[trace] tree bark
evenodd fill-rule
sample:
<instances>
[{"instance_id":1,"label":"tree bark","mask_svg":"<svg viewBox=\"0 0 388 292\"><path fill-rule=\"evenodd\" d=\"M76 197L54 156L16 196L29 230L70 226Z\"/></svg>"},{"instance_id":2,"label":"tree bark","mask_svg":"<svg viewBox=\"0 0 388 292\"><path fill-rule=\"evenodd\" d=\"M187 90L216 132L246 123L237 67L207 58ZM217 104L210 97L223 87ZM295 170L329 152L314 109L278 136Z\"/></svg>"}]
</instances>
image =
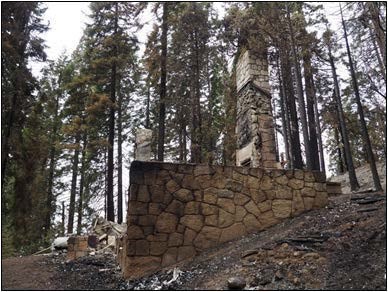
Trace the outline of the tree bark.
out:
<instances>
[{"instance_id":1,"label":"tree bark","mask_svg":"<svg viewBox=\"0 0 388 292\"><path fill-rule=\"evenodd\" d=\"M164 158L164 153L165 131L165 107L166 91L167 69L167 41L168 25L167 21L168 11L168 3L164 1L163 6L162 26L161 45L161 62L160 66L161 70L160 85L159 115L158 140L158 160L163 162Z\"/></svg>"},{"instance_id":2,"label":"tree bark","mask_svg":"<svg viewBox=\"0 0 388 292\"><path fill-rule=\"evenodd\" d=\"M123 203L122 180L122 127L122 95L119 91L118 98L118 111L117 126L118 138L117 145L118 149L117 164L118 164L117 169L117 176L118 174L117 181L117 215L117 223L121 224L123 221Z\"/></svg>"},{"instance_id":3,"label":"tree bark","mask_svg":"<svg viewBox=\"0 0 388 292\"><path fill-rule=\"evenodd\" d=\"M111 104L109 112L109 126L108 145L107 178L107 220L113 222L115 221L114 202L114 147L115 125L115 113L116 91L116 85L117 71L116 60L113 60L111 72L110 93L110 98ZM117 35L118 27L118 5L116 1L115 5L114 34L115 37ZM117 57L117 48L115 45L114 50L114 56Z\"/></svg>"},{"instance_id":4,"label":"tree bark","mask_svg":"<svg viewBox=\"0 0 388 292\"><path fill-rule=\"evenodd\" d=\"M87 136L86 132L84 132L83 137L83 144L81 160L81 170L80 177L79 194L78 207L77 214L78 212L77 225L77 235L80 235L82 230L82 224L83 212L84 206L83 208L84 202L84 191L85 179L86 159L86 152L87 140Z\"/></svg>"},{"instance_id":5,"label":"tree bark","mask_svg":"<svg viewBox=\"0 0 388 292\"><path fill-rule=\"evenodd\" d=\"M332 45L328 44L329 59L331 67L334 84L335 97L337 109L339 117L340 128L341 130L341 135L344 143L345 157L348 170L349 178L350 183L352 192L353 191L359 190L359 186L355 172L353 161L351 153L350 145L348 137L348 133L345 121L340 93L336 70L333 57L331 51L331 46Z\"/></svg>"},{"instance_id":6,"label":"tree bark","mask_svg":"<svg viewBox=\"0 0 388 292\"><path fill-rule=\"evenodd\" d=\"M357 108L361 128L360 128L366 152L368 162L371 170L376 191L382 191L382 189L379 178L376 166L374 155L373 153L369 135L366 124L360 96L355 70L354 68L350 50L345 22L343 18L342 9L341 4L340 6L341 16L343 29L344 31L344 35L349 63L349 67L351 75Z\"/></svg>"},{"instance_id":7,"label":"tree bark","mask_svg":"<svg viewBox=\"0 0 388 292\"><path fill-rule=\"evenodd\" d=\"M72 235L73 231L74 220L75 206L76 190L77 184L78 170L79 156L79 152L80 134L77 134L76 137L75 143L77 148L74 151L73 159L72 172L72 178L71 185L70 198L69 209L68 220L67 233Z\"/></svg>"},{"instance_id":8,"label":"tree bark","mask_svg":"<svg viewBox=\"0 0 388 292\"><path fill-rule=\"evenodd\" d=\"M296 87L298 100L298 104L300 119L302 127L302 131L304 143L306 162L307 169L313 169L312 164L312 160L310 152L309 141L309 136L307 122L305 107L305 103L303 93L302 76L300 70L299 59L296 50L296 44L294 38L294 34L293 27L291 22L290 13L288 5L287 6L287 16L290 33L291 47L291 51L293 56L293 60L296 78Z\"/></svg>"}]
</instances>

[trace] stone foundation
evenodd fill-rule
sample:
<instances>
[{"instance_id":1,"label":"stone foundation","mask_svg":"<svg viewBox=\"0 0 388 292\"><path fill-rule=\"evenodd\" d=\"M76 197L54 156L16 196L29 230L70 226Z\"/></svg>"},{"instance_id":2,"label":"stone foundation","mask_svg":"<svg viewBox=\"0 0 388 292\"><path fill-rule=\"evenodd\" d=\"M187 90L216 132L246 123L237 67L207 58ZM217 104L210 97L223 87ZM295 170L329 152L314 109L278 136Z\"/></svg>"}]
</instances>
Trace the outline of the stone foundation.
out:
<instances>
[{"instance_id":1,"label":"stone foundation","mask_svg":"<svg viewBox=\"0 0 388 292\"><path fill-rule=\"evenodd\" d=\"M326 206L328 198L326 187L325 176L319 172L296 170L265 170L258 168L232 167L135 161L131 164L130 177L129 205L127 220L128 227L127 234L118 241L118 261L126 278L136 278L193 257L201 251L241 237L250 233L260 231L278 223L287 218L296 216L305 211Z\"/></svg>"},{"instance_id":2,"label":"stone foundation","mask_svg":"<svg viewBox=\"0 0 388 292\"><path fill-rule=\"evenodd\" d=\"M88 255L88 237L86 236L71 236L73 237L69 237L67 244L67 260L74 260L81 257Z\"/></svg>"}]
</instances>

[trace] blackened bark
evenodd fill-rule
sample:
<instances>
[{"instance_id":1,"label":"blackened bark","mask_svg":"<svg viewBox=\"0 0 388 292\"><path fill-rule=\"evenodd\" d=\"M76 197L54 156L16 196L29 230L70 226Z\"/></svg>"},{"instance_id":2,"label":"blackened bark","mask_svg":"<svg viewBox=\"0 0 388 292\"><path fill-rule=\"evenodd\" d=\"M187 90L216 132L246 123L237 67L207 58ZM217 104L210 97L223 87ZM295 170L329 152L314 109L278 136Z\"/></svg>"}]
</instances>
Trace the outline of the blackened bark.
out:
<instances>
[{"instance_id":1,"label":"blackened bark","mask_svg":"<svg viewBox=\"0 0 388 292\"><path fill-rule=\"evenodd\" d=\"M109 126L108 145L107 178L107 220L113 222L115 221L114 202L114 147L115 125L115 113L116 91L116 83L117 71L116 60L114 60L112 64L111 74L110 91L110 98L111 104L109 114ZM116 1L115 5L114 34L115 37L117 35L118 27L118 5ZM114 50L114 56L117 57L117 48L115 45Z\"/></svg>"},{"instance_id":2,"label":"blackened bark","mask_svg":"<svg viewBox=\"0 0 388 292\"><path fill-rule=\"evenodd\" d=\"M359 186L355 172L350 146L347 129L345 121L340 93L339 87L334 60L331 51L331 47L328 43L329 62L330 61L334 84L335 98L337 110L338 111L341 134L344 144L344 149L346 162L348 170L349 178L350 183L352 192L353 191L359 190Z\"/></svg>"},{"instance_id":3,"label":"blackened bark","mask_svg":"<svg viewBox=\"0 0 388 292\"><path fill-rule=\"evenodd\" d=\"M122 127L122 95L119 91L118 98L118 111L117 126L118 138L117 145L118 149L117 162L118 163L117 170L117 176L118 174L117 181L117 223L121 224L123 221L123 203L122 180Z\"/></svg>"},{"instance_id":4,"label":"blackened bark","mask_svg":"<svg viewBox=\"0 0 388 292\"><path fill-rule=\"evenodd\" d=\"M71 188L70 195L69 211L68 218L67 234L72 234L73 232L74 219L75 207L76 190L77 184L78 170L79 156L79 152L80 134L77 134L76 137L75 144L77 148L74 151L73 157L72 172Z\"/></svg>"},{"instance_id":5,"label":"blackened bark","mask_svg":"<svg viewBox=\"0 0 388 292\"><path fill-rule=\"evenodd\" d=\"M167 62L167 41L168 25L167 21L168 11L168 3L164 1L163 6L162 26L161 45L161 66L160 89L159 112L159 116L158 139L158 160L163 162L164 158L164 153L165 131L165 108L166 90L167 70L166 66Z\"/></svg>"},{"instance_id":6,"label":"blackened bark","mask_svg":"<svg viewBox=\"0 0 388 292\"><path fill-rule=\"evenodd\" d=\"M324 173L326 172L325 167L324 155L322 137L322 133L319 116L318 110L318 106L317 97L315 94L314 99L314 106L315 122L317 135L318 141L319 158L320 164L320 171Z\"/></svg>"},{"instance_id":7,"label":"blackened bark","mask_svg":"<svg viewBox=\"0 0 388 292\"><path fill-rule=\"evenodd\" d=\"M309 142L308 146L310 149L310 160L311 158L310 164L312 170L319 170L320 166L319 165L319 157L317 137L315 115L314 110L314 106L315 94L316 96L314 85L312 68L311 61L311 53L306 53L303 59L304 68L305 84L305 89L307 100L307 110L308 122Z\"/></svg>"},{"instance_id":8,"label":"blackened bark","mask_svg":"<svg viewBox=\"0 0 388 292\"><path fill-rule=\"evenodd\" d=\"M83 144L81 160L81 168L80 179L79 192L78 207L77 214L78 212L77 225L77 235L80 235L82 230L82 225L84 198L85 179L86 159L86 152L87 140L87 136L86 132L84 132L83 137Z\"/></svg>"},{"instance_id":9,"label":"blackened bark","mask_svg":"<svg viewBox=\"0 0 388 292\"><path fill-rule=\"evenodd\" d=\"M360 128L367 157L372 174L373 179L376 191L382 191L382 189L379 178L376 166L374 155L373 153L369 135L366 124L363 110L358 86L358 82L356 76L350 50L345 22L343 18L341 5L340 7L342 23L346 45L347 52L349 63L349 67L352 79L355 96L359 118L361 128Z\"/></svg>"},{"instance_id":10,"label":"blackened bark","mask_svg":"<svg viewBox=\"0 0 388 292\"><path fill-rule=\"evenodd\" d=\"M298 100L298 104L300 119L302 127L302 131L304 143L306 162L307 169L312 169L312 161L310 153L309 140L309 135L308 131L306 114L305 107L305 103L303 93L302 77L299 63L299 59L296 50L296 44L294 38L294 33L293 28L290 17L290 12L287 4L287 12L288 26L290 31L291 49L296 77L295 75L296 81L296 87Z\"/></svg>"}]
</instances>

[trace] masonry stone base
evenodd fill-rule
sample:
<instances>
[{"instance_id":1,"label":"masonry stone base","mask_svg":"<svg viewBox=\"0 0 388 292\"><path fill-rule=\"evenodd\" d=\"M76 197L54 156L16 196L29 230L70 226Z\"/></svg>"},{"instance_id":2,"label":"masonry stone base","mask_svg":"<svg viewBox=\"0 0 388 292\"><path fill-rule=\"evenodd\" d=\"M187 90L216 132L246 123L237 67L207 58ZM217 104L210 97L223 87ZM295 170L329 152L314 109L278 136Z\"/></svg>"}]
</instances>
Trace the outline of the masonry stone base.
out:
<instances>
[{"instance_id":1,"label":"masonry stone base","mask_svg":"<svg viewBox=\"0 0 388 292\"><path fill-rule=\"evenodd\" d=\"M136 278L193 257L204 250L257 231L263 230L284 220L314 208L320 208L326 205L328 198L325 177L322 173L302 170L266 170L258 168L216 166L134 161L131 166L130 175L129 205L127 220L128 227L126 235L119 240L117 253L119 263L126 278Z\"/></svg>"}]
</instances>

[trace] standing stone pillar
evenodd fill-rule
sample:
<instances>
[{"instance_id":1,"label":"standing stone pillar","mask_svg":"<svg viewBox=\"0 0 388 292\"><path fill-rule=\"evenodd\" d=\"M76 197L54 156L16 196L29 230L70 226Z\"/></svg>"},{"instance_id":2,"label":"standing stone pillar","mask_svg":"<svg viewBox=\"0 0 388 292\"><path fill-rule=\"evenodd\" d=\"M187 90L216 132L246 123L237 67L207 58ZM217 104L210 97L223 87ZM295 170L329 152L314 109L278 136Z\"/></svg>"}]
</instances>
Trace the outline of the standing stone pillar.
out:
<instances>
[{"instance_id":1,"label":"standing stone pillar","mask_svg":"<svg viewBox=\"0 0 388 292\"><path fill-rule=\"evenodd\" d=\"M237 139L236 166L244 166L268 168L277 168L275 139L273 118L272 114L270 88L268 77L268 66L266 52L258 53L249 50L242 52L238 61L236 71L237 95L237 116L236 129Z\"/></svg>"},{"instance_id":2,"label":"standing stone pillar","mask_svg":"<svg viewBox=\"0 0 388 292\"><path fill-rule=\"evenodd\" d=\"M151 159L151 150L152 134L152 130L148 129L138 129L136 133L135 152L135 160L146 161L150 161Z\"/></svg>"}]
</instances>

